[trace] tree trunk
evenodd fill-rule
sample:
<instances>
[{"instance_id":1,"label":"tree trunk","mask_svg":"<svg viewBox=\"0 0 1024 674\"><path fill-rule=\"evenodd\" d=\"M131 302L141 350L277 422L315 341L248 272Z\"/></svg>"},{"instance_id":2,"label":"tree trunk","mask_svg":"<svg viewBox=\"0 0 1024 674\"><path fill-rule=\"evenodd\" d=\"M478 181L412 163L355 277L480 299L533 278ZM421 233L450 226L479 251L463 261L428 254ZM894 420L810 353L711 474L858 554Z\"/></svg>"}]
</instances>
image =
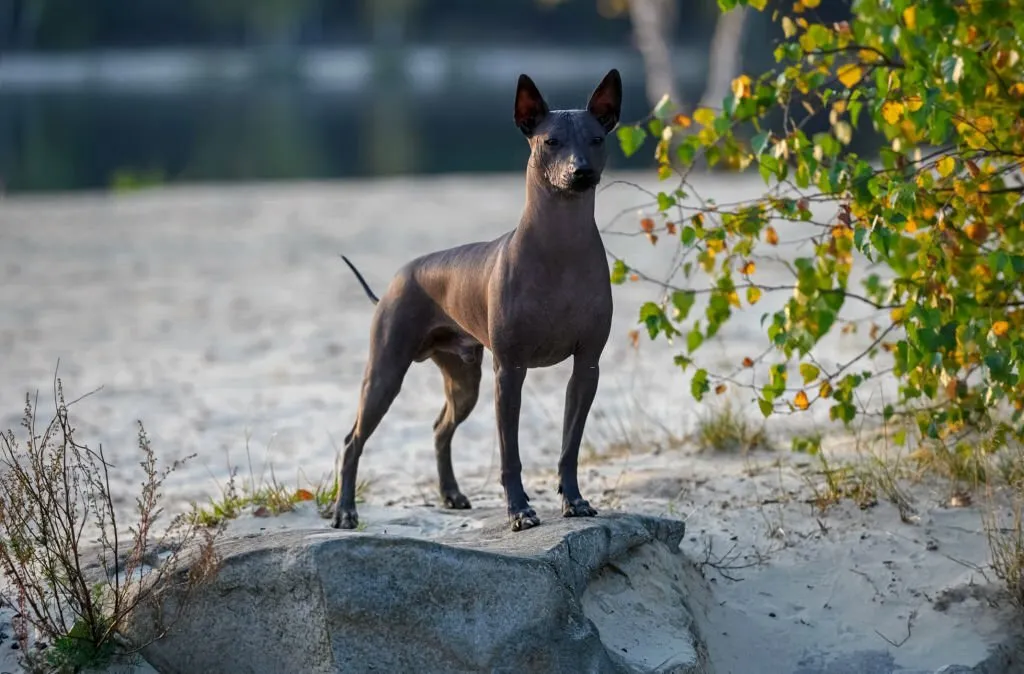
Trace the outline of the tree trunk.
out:
<instances>
[{"instance_id":1,"label":"tree trunk","mask_svg":"<svg viewBox=\"0 0 1024 674\"><path fill-rule=\"evenodd\" d=\"M676 11L675 0L629 0L629 10L636 46L641 53L644 63L647 95L652 109L666 94L678 106L682 104L676 84L671 56L670 31Z\"/></svg>"},{"instance_id":2,"label":"tree trunk","mask_svg":"<svg viewBox=\"0 0 1024 674\"><path fill-rule=\"evenodd\" d=\"M720 108L723 100L730 92L732 80L741 74L743 45L742 36L748 8L743 5L730 11L721 13L717 21L709 48L708 73L705 90L700 102L700 107Z\"/></svg>"}]
</instances>

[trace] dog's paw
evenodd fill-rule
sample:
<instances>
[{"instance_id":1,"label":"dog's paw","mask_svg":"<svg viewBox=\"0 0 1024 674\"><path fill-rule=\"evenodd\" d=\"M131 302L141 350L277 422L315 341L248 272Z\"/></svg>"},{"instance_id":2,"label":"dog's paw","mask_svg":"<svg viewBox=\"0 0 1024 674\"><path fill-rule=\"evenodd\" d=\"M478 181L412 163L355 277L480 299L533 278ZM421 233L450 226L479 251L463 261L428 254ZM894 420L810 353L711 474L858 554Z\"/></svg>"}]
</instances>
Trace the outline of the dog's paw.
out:
<instances>
[{"instance_id":1,"label":"dog's paw","mask_svg":"<svg viewBox=\"0 0 1024 674\"><path fill-rule=\"evenodd\" d=\"M590 503L581 497L571 502L567 500L563 499L562 508L563 517L593 517L597 515L597 510L592 507Z\"/></svg>"},{"instance_id":2,"label":"dog's paw","mask_svg":"<svg viewBox=\"0 0 1024 674\"><path fill-rule=\"evenodd\" d=\"M442 498L445 509L462 510L467 510L472 508L470 500L462 493L456 490L442 494Z\"/></svg>"},{"instance_id":3,"label":"dog's paw","mask_svg":"<svg viewBox=\"0 0 1024 674\"><path fill-rule=\"evenodd\" d=\"M524 510L510 513L509 515L511 530L516 532L535 527L540 525L540 519L532 508L527 508Z\"/></svg>"},{"instance_id":4,"label":"dog's paw","mask_svg":"<svg viewBox=\"0 0 1024 674\"><path fill-rule=\"evenodd\" d=\"M353 530L357 528L359 524L358 516L355 510L349 510L339 509L335 511L331 526L336 529L349 530Z\"/></svg>"}]
</instances>

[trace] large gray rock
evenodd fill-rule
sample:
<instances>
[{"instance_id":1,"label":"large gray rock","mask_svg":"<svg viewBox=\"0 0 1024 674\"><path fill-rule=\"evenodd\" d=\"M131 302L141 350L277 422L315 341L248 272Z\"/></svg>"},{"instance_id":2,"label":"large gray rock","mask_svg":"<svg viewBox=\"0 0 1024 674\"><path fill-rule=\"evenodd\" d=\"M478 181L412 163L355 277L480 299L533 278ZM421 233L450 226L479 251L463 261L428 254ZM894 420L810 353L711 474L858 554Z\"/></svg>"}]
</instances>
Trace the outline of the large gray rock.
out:
<instances>
[{"instance_id":1,"label":"large gray rock","mask_svg":"<svg viewBox=\"0 0 1024 674\"><path fill-rule=\"evenodd\" d=\"M684 564L677 550L685 529L682 522L631 515L605 515L589 519L565 519L543 512L544 525L520 533L509 533L503 513L473 513L474 526L446 535L443 541L373 533L340 532L329 529L285 530L225 540L218 545L223 564L216 578L191 597L189 613L167 635L142 651L146 659L163 673L230 672L234 673L429 672L676 672L697 674L709 671L703 649L699 646L674 565ZM137 612L132 636L143 641L155 634L154 606ZM182 596L170 588L164 600L172 612Z\"/></svg>"}]
</instances>

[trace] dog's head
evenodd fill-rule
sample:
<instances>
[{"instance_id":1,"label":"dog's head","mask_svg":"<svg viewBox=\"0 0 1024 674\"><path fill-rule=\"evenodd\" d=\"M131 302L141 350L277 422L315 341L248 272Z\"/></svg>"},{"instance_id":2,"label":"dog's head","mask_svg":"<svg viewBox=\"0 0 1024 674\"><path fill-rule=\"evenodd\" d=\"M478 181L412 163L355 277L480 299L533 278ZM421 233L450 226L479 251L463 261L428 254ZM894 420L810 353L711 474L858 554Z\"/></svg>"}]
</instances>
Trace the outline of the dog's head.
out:
<instances>
[{"instance_id":1,"label":"dog's head","mask_svg":"<svg viewBox=\"0 0 1024 674\"><path fill-rule=\"evenodd\" d=\"M533 81L525 74L520 76L516 95L514 119L517 126L527 138L531 147L530 163L541 179L557 191L568 195L581 194L593 189L600 181L607 155L605 139L618 123L621 109L622 87L619 72L613 68L604 78L592 94L585 110L550 110Z\"/></svg>"}]
</instances>

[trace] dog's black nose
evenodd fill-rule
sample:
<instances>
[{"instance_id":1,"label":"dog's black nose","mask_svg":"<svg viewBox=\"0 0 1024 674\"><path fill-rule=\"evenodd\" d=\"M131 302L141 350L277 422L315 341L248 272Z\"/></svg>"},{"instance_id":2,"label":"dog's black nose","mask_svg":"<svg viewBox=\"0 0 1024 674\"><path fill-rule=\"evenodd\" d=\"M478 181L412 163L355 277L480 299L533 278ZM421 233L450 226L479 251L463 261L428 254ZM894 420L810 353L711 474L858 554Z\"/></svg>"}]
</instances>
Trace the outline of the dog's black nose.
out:
<instances>
[{"instance_id":1,"label":"dog's black nose","mask_svg":"<svg viewBox=\"0 0 1024 674\"><path fill-rule=\"evenodd\" d=\"M574 170L574 178L578 180L585 179L589 179L593 178L595 174L594 170L588 167L579 167Z\"/></svg>"}]
</instances>

